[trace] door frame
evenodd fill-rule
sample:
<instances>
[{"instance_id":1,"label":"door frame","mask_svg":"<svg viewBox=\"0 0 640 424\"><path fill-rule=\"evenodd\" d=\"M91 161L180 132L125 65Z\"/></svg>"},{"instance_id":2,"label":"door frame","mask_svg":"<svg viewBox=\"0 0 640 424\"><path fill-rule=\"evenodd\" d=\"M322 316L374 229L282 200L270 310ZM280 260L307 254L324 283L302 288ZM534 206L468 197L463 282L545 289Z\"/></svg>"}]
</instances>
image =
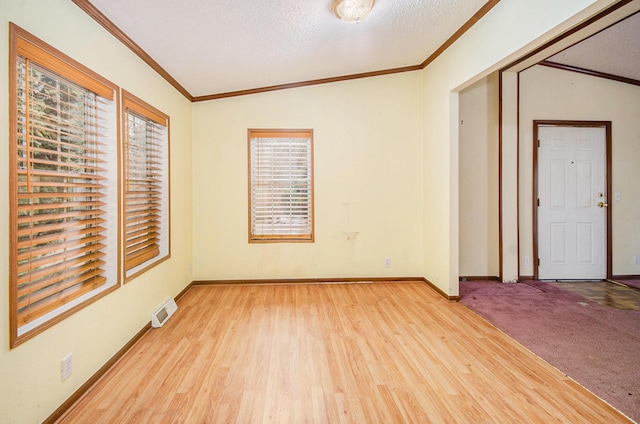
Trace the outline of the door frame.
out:
<instances>
[{"instance_id":1,"label":"door frame","mask_svg":"<svg viewBox=\"0 0 640 424\"><path fill-rule=\"evenodd\" d=\"M565 120L533 120L533 190L532 208L533 224L533 258L534 280L538 280L539 255L538 254L538 209L537 203L538 195L538 127L544 126L581 127L605 128L605 184L607 196L607 203L605 223L606 231L605 243L606 277L608 279L612 278L612 214L611 210L613 205L611 152L612 146L612 121L587 121Z\"/></svg>"}]
</instances>

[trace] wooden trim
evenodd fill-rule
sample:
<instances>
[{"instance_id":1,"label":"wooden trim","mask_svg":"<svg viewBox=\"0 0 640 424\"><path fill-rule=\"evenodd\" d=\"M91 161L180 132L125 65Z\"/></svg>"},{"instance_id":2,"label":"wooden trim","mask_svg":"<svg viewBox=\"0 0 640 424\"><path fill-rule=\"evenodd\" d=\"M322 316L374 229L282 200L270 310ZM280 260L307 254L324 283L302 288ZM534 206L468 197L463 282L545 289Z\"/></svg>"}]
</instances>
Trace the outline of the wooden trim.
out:
<instances>
[{"instance_id":1,"label":"wooden trim","mask_svg":"<svg viewBox=\"0 0 640 424\"><path fill-rule=\"evenodd\" d=\"M247 90L231 91L224 93L206 95L193 97L192 102L202 102L210 100L224 99L230 97L245 96L251 94L265 93L271 91L284 90L292 88L307 87L313 85L325 84L336 82L394 74L404 72L419 71L425 68L461 37L466 32L494 7L501 0L489 0L466 22L450 37L427 58L421 64L417 65L361 73L328 78L323 78L286 84L274 85L266 87L255 88Z\"/></svg>"},{"instance_id":2,"label":"wooden trim","mask_svg":"<svg viewBox=\"0 0 640 424\"><path fill-rule=\"evenodd\" d=\"M534 276L532 275L520 275L518 278L518 282L529 281L535 280Z\"/></svg>"},{"instance_id":3,"label":"wooden trim","mask_svg":"<svg viewBox=\"0 0 640 424\"><path fill-rule=\"evenodd\" d=\"M510 63L501 69L501 71L507 70L534 56L555 44L572 35L587 27L610 14L632 2L633 0L622 0L617 3L604 10L578 25L572 28L540 46L527 54Z\"/></svg>"},{"instance_id":4,"label":"wooden trim","mask_svg":"<svg viewBox=\"0 0 640 424\"><path fill-rule=\"evenodd\" d=\"M167 188L166 192L167 200L167 245L168 249L166 255L161 257L157 256L146 260L140 263L150 262L146 266L129 275L126 273L131 269L125 269L124 276L124 282L127 283L144 273L171 258L171 170L170 166L171 162L171 155L170 116L124 89L122 89L122 107L121 116L123 124L122 130L124 138L126 135L127 109L129 109L161 126L166 128L167 139L166 142L167 164L166 176L167 180ZM126 171L127 167L123 160L123 171ZM120 226L123 234L126 230L125 226ZM126 213L120 214L124 220ZM123 236L124 244L126 244L125 236ZM126 182L126 176L121 178ZM162 198L158 201L162 204ZM120 258L126 262L126 258ZM126 250L126 245L122 250ZM159 245L163 244L159 241Z\"/></svg>"},{"instance_id":5,"label":"wooden trim","mask_svg":"<svg viewBox=\"0 0 640 424\"><path fill-rule=\"evenodd\" d=\"M417 281L422 282L428 285L442 296L449 301L459 301L461 296L451 296L447 294L442 290L424 277L355 277L351 278L313 278L291 279L250 279L228 280L194 280L192 286L211 285L232 285L236 284L247 285L288 285L311 284L354 284L388 282L406 282Z\"/></svg>"},{"instance_id":6,"label":"wooden trim","mask_svg":"<svg viewBox=\"0 0 640 424\"><path fill-rule=\"evenodd\" d=\"M431 282L427 279L423 277L420 280L430 287L439 294L446 300L452 302L457 302L461 299L459 295L455 296L451 296L449 295L437 286Z\"/></svg>"},{"instance_id":7,"label":"wooden trim","mask_svg":"<svg viewBox=\"0 0 640 424\"><path fill-rule=\"evenodd\" d=\"M17 308L15 304L17 297L17 284L14 284L12 276L18 275L18 267L16 247L18 243L17 228L18 230L18 220L16 211L18 206L18 191L11 188L17 187L18 182L16 173L18 158L16 152L16 143L15 134L17 134L18 105L17 92L18 77L17 72L17 55L15 52L18 36L14 30L14 24L10 22L9 39L10 37L9 70L9 87L8 91L9 103L9 188L9 279L9 326L10 331L9 344L10 348L15 347L18 343L16 339L18 331L17 319Z\"/></svg>"},{"instance_id":8,"label":"wooden trim","mask_svg":"<svg viewBox=\"0 0 640 424\"><path fill-rule=\"evenodd\" d=\"M606 209L606 241L607 279L613 274L613 267L612 269L613 259L612 218L613 199L614 195L612 189L612 121L607 121L605 126L606 138L606 190L607 202L609 205Z\"/></svg>"},{"instance_id":9,"label":"wooden trim","mask_svg":"<svg viewBox=\"0 0 640 424\"><path fill-rule=\"evenodd\" d=\"M516 204L515 211L516 233L517 275L520 275L521 270L520 263L521 263L520 258L521 253L520 250L520 223L519 218L520 212L519 208L520 202L520 193L519 189L520 177L520 106L520 73L517 73L516 78Z\"/></svg>"},{"instance_id":10,"label":"wooden trim","mask_svg":"<svg viewBox=\"0 0 640 424\"><path fill-rule=\"evenodd\" d=\"M250 128L248 131L248 138L263 138L310 138L310 135L312 135L313 129L309 128L310 129L257 129Z\"/></svg>"},{"instance_id":11,"label":"wooden trim","mask_svg":"<svg viewBox=\"0 0 640 424\"><path fill-rule=\"evenodd\" d=\"M140 58L189 100L193 102L199 102L268 92L357 79L421 70L430 64L492 9L501 0L489 0L467 21L450 37L425 60L421 64L341 76L317 79L277 85L199 96L193 96L181 85L147 53L92 4L89 0L72 0L76 5Z\"/></svg>"},{"instance_id":12,"label":"wooden trim","mask_svg":"<svg viewBox=\"0 0 640 424\"><path fill-rule=\"evenodd\" d=\"M606 79L624 83L631 84L636 86L640 86L640 80L633 79L606 73L591 70L568 65L558 63L545 60L537 64L544 66L556 69L568 71Z\"/></svg>"},{"instance_id":13,"label":"wooden trim","mask_svg":"<svg viewBox=\"0 0 640 424\"><path fill-rule=\"evenodd\" d=\"M621 281L627 280L631 280L640 279L640 275L612 275L607 279L616 280L623 280Z\"/></svg>"},{"instance_id":14,"label":"wooden trim","mask_svg":"<svg viewBox=\"0 0 640 424\"><path fill-rule=\"evenodd\" d=\"M122 97L123 109L130 109L164 127L167 127L170 117L158 109L126 90L122 88Z\"/></svg>"},{"instance_id":15,"label":"wooden trim","mask_svg":"<svg viewBox=\"0 0 640 424\"><path fill-rule=\"evenodd\" d=\"M315 243L315 190L314 185L315 181L314 177L315 173L314 152L314 129L253 129L251 128L247 130L247 139L248 205L248 243ZM251 170L252 155L251 144L251 138L298 138L310 140L309 152L310 160L310 195L309 199L310 211L310 234L285 234L279 235L275 234L259 235L253 234L252 191L253 184Z\"/></svg>"},{"instance_id":16,"label":"wooden trim","mask_svg":"<svg viewBox=\"0 0 640 424\"><path fill-rule=\"evenodd\" d=\"M177 302L185 295L194 284L192 280L181 292L180 292L175 296L174 300Z\"/></svg>"},{"instance_id":17,"label":"wooden trim","mask_svg":"<svg viewBox=\"0 0 640 424\"><path fill-rule=\"evenodd\" d=\"M418 65L410 66L370 72L318 79L256 88L208 95L198 96L193 97L192 102L199 102L220 99L261 93L289 89L338 82L364 78L414 71L423 69Z\"/></svg>"},{"instance_id":18,"label":"wooden trim","mask_svg":"<svg viewBox=\"0 0 640 424\"><path fill-rule=\"evenodd\" d=\"M88 0L72 0L77 6L104 28L112 35L141 59L184 96L189 100L193 102L193 96L181 85L165 70L148 54L101 12Z\"/></svg>"},{"instance_id":19,"label":"wooden trim","mask_svg":"<svg viewBox=\"0 0 640 424\"><path fill-rule=\"evenodd\" d=\"M538 187L538 151L537 143L538 137L538 127L544 125L552 126L605 128L605 167L606 189L607 201L609 205L606 209L606 278L611 278L612 272L612 208L613 202L609 201L612 195L612 121L587 121L565 120L533 120L533 138L532 142L533 154L533 177L532 182L533 186L532 209L533 225L532 229L533 243L533 254L534 280L539 279L538 266L538 261L539 257L538 252L538 213L537 209Z\"/></svg>"},{"instance_id":20,"label":"wooden trim","mask_svg":"<svg viewBox=\"0 0 640 424\"><path fill-rule=\"evenodd\" d=\"M46 424L53 424L68 411L72 408L74 404L90 390L92 386L100 380L138 341L152 328L150 321L139 331L112 357L97 371L43 422ZM193 285L192 281L179 293L173 298L177 302L184 296Z\"/></svg>"},{"instance_id":21,"label":"wooden trim","mask_svg":"<svg viewBox=\"0 0 640 424\"><path fill-rule=\"evenodd\" d=\"M131 347L141 339L147 331L151 329L151 324L149 321L141 330L136 333L132 339L128 342L113 356L95 373L83 384L42 423L47 424L53 424L67 412L72 408L74 404L90 390L92 386L100 380L131 348Z\"/></svg>"},{"instance_id":22,"label":"wooden trim","mask_svg":"<svg viewBox=\"0 0 640 424\"><path fill-rule=\"evenodd\" d=\"M170 259L170 253L169 253L163 257L152 262L148 265L132 274L127 276L125 274L124 283L126 284L133 280L142 274ZM152 261L153 259L148 259L148 261ZM125 273L126 274L126 270Z\"/></svg>"},{"instance_id":23,"label":"wooden trim","mask_svg":"<svg viewBox=\"0 0 640 424\"><path fill-rule=\"evenodd\" d=\"M98 95L111 101L116 100L118 88L116 85L89 68L12 22L10 22L10 45L14 55L22 56L66 79Z\"/></svg>"},{"instance_id":24,"label":"wooden trim","mask_svg":"<svg viewBox=\"0 0 640 424\"><path fill-rule=\"evenodd\" d=\"M420 64L422 70L432 62L465 33L483 17L495 6L499 3L500 0L489 0L466 22L433 53Z\"/></svg>"},{"instance_id":25,"label":"wooden trim","mask_svg":"<svg viewBox=\"0 0 640 424\"><path fill-rule=\"evenodd\" d=\"M193 97L192 102L198 102L247 95L287 89L358 79L413 71L422 70L432 62L491 10L501 0L488 0L477 12L437 49L426 59L421 64L416 65L362 73L326 78L305 81L236 91Z\"/></svg>"},{"instance_id":26,"label":"wooden trim","mask_svg":"<svg viewBox=\"0 0 640 424\"><path fill-rule=\"evenodd\" d=\"M120 210L121 197L119 192L120 182L119 168L120 158L120 91L117 85L15 24L10 21L9 26L9 38L10 42L9 57L9 128L10 132L9 163L10 174L9 179L9 187L17 187L17 176L15 170L17 166L16 142L17 126L17 94L14 90L17 86L17 79L16 70L19 47L25 48L25 42L29 44L27 52L33 52L32 47L40 49L47 58L48 63L53 69L47 68L51 72L56 73L55 66L62 65L67 72L80 73L89 78L95 79L97 85L103 93L95 93L99 95L107 95L106 91L111 91L110 96L106 97L115 103L116 152L117 160L116 169L118 192L117 196L118 210ZM119 288L121 284L120 257L121 240L118 232L117 239L117 271L113 281L110 285L88 299L61 313L23 334L18 337L17 290L17 285L11 276L9 288L9 327L10 331L9 346L13 348L29 340L83 308L93 303ZM16 276L18 271L17 260L17 209L18 197L17 190L10 190L9 199L10 256L9 265L9 275ZM116 225L120 226L120 214L118 214ZM75 81L67 75L62 77ZM84 88L91 90L92 86ZM46 69L47 64L42 64Z\"/></svg>"},{"instance_id":27,"label":"wooden trim","mask_svg":"<svg viewBox=\"0 0 640 424\"><path fill-rule=\"evenodd\" d=\"M538 208L537 204L538 192L538 149L537 145L538 141L538 125L537 121L533 121L533 126L532 147L533 151L532 156L532 180L533 184L532 191L532 237L532 246L533 270L534 272L533 277L534 281L538 279L538 263L539 259L538 254L539 247L538 246ZM521 261L519 257L517 261Z\"/></svg>"},{"instance_id":28,"label":"wooden trim","mask_svg":"<svg viewBox=\"0 0 640 424\"><path fill-rule=\"evenodd\" d=\"M399 282L424 281L423 277L354 277L350 278L309 278L287 279L249 279L227 280L193 280L192 286L212 285L233 285L237 284L242 285L292 285L315 284L350 284L367 283L390 282Z\"/></svg>"},{"instance_id":29,"label":"wooden trim","mask_svg":"<svg viewBox=\"0 0 640 424\"><path fill-rule=\"evenodd\" d=\"M501 281L499 276L460 276L459 279L461 281Z\"/></svg>"},{"instance_id":30,"label":"wooden trim","mask_svg":"<svg viewBox=\"0 0 640 424\"><path fill-rule=\"evenodd\" d=\"M499 278L502 282L504 274L503 267L504 267L503 260L503 210L502 206L503 196L503 171L502 167L503 157L502 151L503 147L503 71L499 71L498 74L498 232L499 242L498 246L499 262Z\"/></svg>"},{"instance_id":31,"label":"wooden trim","mask_svg":"<svg viewBox=\"0 0 640 424\"><path fill-rule=\"evenodd\" d=\"M111 101L114 101L114 89L107 81L106 83L91 71L81 66L69 57L54 49L40 40L16 26L16 54L39 65L48 70L55 70L56 75L76 84L83 88ZM56 51L51 52L46 50Z\"/></svg>"}]
</instances>

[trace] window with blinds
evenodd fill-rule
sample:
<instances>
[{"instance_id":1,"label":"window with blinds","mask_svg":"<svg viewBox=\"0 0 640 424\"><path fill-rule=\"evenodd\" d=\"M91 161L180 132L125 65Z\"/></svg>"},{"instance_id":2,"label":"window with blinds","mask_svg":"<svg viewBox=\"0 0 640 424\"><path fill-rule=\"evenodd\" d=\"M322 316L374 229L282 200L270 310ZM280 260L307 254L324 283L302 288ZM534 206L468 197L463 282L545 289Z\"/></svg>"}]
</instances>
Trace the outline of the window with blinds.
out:
<instances>
[{"instance_id":1,"label":"window with blinds","mask_svg":"<svg viewBox=\"0 0 640 424\"><path fill-rule=\"evenodd\" d=\"M117 231L108 231L109 226L117 226L117 219L110 222L117 213L117 196L117 137L115 127L115 87L31 35L11 25L11 131L10 156L12 177L10 181L11 199L11 267L10 274L12 346L28 338L34 331L51 324L82 303L117 285L117 264L108 264L109 260L117 258Z\"/></svg>"},{"instance_id":2,"label":"window with blinds","mask_svg":"<svg viewBox=\"0 0 640 424\"><path fill-rule=\"evenodd\" d=\"M124 182L125 186L124 249L126 277L130 279L168 257L168 138L167 130L169 117L133 95L123 90L124 136Z\"/></svg>"},{"instance_id":3,"label":"window with blinds","mask_svg":"<svg viewBox=\"0 0 640 424\"><path fill-rule=\"evenodd\" d=\"M250 203L249 242L281 242L304 241L310 242L314 241L313 190L313 130L249 130L249 197Z\"/></svg>"}]
</instances>

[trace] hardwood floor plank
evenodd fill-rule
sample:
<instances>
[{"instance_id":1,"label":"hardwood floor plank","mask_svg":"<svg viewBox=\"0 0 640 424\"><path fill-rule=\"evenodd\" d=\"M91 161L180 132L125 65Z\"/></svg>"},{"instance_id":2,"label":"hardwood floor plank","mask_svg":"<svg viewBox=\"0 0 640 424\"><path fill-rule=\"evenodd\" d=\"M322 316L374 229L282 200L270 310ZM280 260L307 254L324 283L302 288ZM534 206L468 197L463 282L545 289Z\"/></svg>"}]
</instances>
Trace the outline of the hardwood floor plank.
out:
<instances>
[{"instance_id":1,"label":"hardwood floor plank","mask_svg":"<svg viewBox=\"0 0 640 424\"><path fill-rule=\"evenodd\" d=\"M371 284L239 285L194 286L179 300L179 309L163 328L150 331L58 422L65 423L251 423L538 422L561 422L620 423L629 422L625 417L460 304L447 302L421 281Z\"/></svg>"}]
</instances>

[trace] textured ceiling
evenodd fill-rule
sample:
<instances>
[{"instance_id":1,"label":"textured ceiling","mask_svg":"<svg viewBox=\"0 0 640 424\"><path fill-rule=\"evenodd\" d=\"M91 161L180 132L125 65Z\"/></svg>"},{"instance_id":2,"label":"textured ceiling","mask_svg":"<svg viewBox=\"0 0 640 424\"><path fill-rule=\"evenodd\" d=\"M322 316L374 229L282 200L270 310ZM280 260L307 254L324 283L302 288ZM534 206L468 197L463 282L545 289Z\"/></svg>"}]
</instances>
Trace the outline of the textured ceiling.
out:
<instances>
[{"instance_id":1,"label":"textured ceiling","mask_svg":"<svg viewBox=\"0 0 640 424\"><path fill-rule=\"evenodd\" d=\"M616 24L547 59L549 61L580 68L632 79L640 81L640 13L636 13Z\"/></svg>"},{"instance_id":2,"label":"textured ceiling","mask_svg":"<svg viewBox=\"0 0 640 424\"><path fill-rule=\"evenodd\" d=\"M92 0L92 4L145 51L181 85L194 96L208 95L418 65L424 61L475 14L488 0L377 0L370 16L358 24L341 22L331 11L332 0Z\"/></svg>"}]
</instances>

